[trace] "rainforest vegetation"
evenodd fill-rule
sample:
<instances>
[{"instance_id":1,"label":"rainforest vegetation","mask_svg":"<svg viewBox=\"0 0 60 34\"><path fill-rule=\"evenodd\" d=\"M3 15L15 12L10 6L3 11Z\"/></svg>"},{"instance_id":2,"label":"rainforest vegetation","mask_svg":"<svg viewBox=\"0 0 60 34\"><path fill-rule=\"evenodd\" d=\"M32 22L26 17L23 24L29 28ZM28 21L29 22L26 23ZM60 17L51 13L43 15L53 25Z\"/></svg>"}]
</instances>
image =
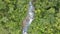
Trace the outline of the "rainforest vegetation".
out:
<instances>
[{"instance_id":1,"label":"rainforest vegetation","mask_svg":"<svg viewBox=\"0 0 60 34\"><path fill-rule=\"evenodd\" d=\"M34 10L35 14L34 18L35 18L31 24L28 30L28 34L60 34L60 0L35 0L33 3L33 4L35 8L35 12ZM28 6L29 0L0 0L0 34L22 34L22 24L23 18L24 20L27 14L28 8Z\"/></svg>"}]
</instances>

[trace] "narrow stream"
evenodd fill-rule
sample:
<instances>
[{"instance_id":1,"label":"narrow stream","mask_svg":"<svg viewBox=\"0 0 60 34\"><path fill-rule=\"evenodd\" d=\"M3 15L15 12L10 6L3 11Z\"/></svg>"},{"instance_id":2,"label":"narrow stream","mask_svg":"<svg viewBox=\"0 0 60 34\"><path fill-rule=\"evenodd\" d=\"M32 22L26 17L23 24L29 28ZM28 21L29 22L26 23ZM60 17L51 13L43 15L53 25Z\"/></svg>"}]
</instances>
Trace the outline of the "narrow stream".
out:
<instances>
[{"instance_id":1,"label":"narrow stream","mask_svg":"<svg viewBox=\"0 0 60 34\"><path fill-rule=\"evenodd\" d=\"M29 26L32 22L34 19L34 7L32 3L32 0L29 2L28 12L26 17L24 21L23 19L23 34L28 34L27 31Z\"/></svg>"}]
</instances>

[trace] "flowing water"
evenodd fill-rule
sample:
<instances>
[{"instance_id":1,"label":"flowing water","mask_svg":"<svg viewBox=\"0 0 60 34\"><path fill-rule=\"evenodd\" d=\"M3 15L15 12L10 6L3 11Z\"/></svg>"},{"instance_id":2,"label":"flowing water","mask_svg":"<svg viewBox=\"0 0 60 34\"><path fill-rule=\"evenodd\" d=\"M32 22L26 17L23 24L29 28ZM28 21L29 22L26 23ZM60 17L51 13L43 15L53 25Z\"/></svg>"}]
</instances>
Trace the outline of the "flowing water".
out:
<instances>
[{"instance_id":1,"label":"flowing water","mask_svg":"<svg viewBox=\"0 0 60 34\"><path fill-rule=\"evenodd\" d=\"M32 1L30 1L29 4L27 16L23 22L23 34L28 34L27 31L29 26L32 22L34 19L34 7L32 3Z\"/></svg>"}]
</instances>

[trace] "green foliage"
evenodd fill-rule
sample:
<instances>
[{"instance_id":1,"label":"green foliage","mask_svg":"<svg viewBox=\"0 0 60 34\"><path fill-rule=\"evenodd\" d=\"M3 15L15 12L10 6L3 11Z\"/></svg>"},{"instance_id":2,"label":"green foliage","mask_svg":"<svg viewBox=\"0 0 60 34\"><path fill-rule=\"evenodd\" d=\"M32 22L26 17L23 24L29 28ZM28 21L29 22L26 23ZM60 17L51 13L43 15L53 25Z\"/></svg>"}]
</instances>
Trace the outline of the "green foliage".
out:
<instances>
[{"instance_id":1,"label":"green foliage","mask_svg":"<svg viewBox=\"0 0 60 34\"><path fill-rule=\"evenodd\" d=\"M31 25L30 26L28 30L28 33L31 34L60 34L60 0L35 0L35 2L33 2L33 4L35 7L35 17L33 18L35 18ZM28 9L28 4L29 0L0 0L0 34L22 34L22 22L25 17L26 17Z\"/></svg>"},{"instance_id":2,"label":"green foliage","mask_svg":"<svg viewBox=\"0 0 60 34\"><path fill-rule=\"evenodd\" d=\"M0 0L0 34L21 34L22 31L20 30L22 29L21 26L23 18L26 16L27 6L29 5L26 4L26 0L25 1L19 0Z\"/></svg>"},{"instance_id":3,"label":"green foliage","mask_svg":"<svg viewBox=\"0 0 60 34\"><path fill-rule=\"evenodd\" d=\"M34 4L36 10L35 11L35 20L34 20L29 28L28 33L31 34L60 34L60 16L59 18L60 14L60 10L59 12L60 8L59 10L60 6L59 8L60 4L59 6L59 0L36 0L36 2Z\"/></svg>"}]
</instances>

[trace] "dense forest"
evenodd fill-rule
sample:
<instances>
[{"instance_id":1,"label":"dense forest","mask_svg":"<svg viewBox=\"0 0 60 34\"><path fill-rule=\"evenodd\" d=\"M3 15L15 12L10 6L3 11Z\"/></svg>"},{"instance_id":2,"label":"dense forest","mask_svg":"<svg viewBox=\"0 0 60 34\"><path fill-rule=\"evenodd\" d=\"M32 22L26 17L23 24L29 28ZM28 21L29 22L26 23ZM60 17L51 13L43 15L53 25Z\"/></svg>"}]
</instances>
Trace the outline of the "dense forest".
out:
<instances>
[{"instance_id":1,"label":"dense forest","mask_svg":"<svg viewBox=\"0 0 60 34\"><path fill-rule=\"evenodd\" d=\"M33 3L33 4L35 8L35 14L34 18L35 18L31 25L30 26L28 30L28 34L60 34L60 0L35 0ZM22 34L22 22L23 20L26 16L27 15L28 7L29 0L0 0L0 34Z\"/></svg>"}]
</instances>

